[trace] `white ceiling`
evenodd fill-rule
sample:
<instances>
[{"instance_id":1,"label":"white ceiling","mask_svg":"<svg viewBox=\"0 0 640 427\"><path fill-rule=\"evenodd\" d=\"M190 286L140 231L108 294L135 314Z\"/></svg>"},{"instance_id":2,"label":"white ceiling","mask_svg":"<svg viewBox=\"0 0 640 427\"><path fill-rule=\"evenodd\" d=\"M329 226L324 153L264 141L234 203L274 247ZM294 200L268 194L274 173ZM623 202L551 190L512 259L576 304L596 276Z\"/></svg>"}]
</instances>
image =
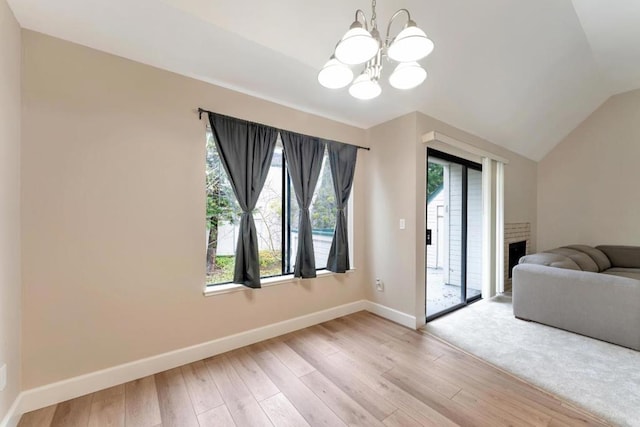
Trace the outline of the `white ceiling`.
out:
<instances>
[{"instance_id":1,"label":"white ceiling","mask_svg":"<svg viewBox=\"0 0 640 427\"><path fill-rule=\"evenodd\" d=\"M593 0L573 0L574 6L592 50L594 56L604 74L608 80L610 90L614 93L620 93L635 89L640 88L640 0L615 0L611 1Z\"/></svg>"},{"instance_id":2,"label":"white ceiling","mask_svg":"<svg viewBox=\"0 0 640 427\"><path fill-rule=\"evenodd\" d=\"M383 94L373 101L359 101L349 96L346 90L326 90L317 83L316 74L352 21L356 7L371 13L368 0L325 0L314 2L295 0L8 0L22 27L30 29L226 87L360 127L367 128L412 111L420 111L536 160L541 158L612 94L640 87L640 2L636 0L480 0L378 0L378 20L382 28L395 10L404 7L437 45L432 55L422 62L430 74L425 84L411 91L401 93L383 82ZM388 76L390 64L383 73Z\"/></svg>"}]
</instances>

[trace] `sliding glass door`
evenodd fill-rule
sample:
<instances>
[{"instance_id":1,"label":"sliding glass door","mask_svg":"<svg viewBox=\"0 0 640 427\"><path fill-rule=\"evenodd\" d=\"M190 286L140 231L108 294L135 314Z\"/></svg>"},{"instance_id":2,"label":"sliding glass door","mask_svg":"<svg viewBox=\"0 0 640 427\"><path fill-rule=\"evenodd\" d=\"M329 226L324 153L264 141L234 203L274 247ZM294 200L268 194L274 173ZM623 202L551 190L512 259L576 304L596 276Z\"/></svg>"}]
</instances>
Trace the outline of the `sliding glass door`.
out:
<instances>
[{"instance_id":1,"label":"sliding glass door","mask_svg":"<svg viewBox=\"0 0 640 427\"><path fill-rule=\"evenodd\" d=\"M427 321L462 307L481 298L482 260L482 165L444 153L429 149L427 155L427 178L426 295L426 307Z\"/></svg>"}]
</instances>

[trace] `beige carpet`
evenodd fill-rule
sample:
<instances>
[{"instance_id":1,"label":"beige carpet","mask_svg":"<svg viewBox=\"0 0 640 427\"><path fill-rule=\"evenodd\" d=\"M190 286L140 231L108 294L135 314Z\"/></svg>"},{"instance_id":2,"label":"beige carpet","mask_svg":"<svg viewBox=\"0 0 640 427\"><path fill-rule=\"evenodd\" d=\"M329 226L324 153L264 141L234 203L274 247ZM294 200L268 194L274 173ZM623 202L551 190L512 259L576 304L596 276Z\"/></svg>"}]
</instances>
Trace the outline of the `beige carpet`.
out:
<instances>
[{"instance_id":1,"label":"beige carpet","mask_svg":"<svg viewBox=\"0 0 640 427\"><path fill-rule=\"evenodd\" d=\"M507 296L499 296L491 300L478 302L427 324L425 330L461 348L554 394L564 398L620 426L640 426L640 352L535 323L518 320L513 316L511 298Z\"/></svg>"}]
</instances>

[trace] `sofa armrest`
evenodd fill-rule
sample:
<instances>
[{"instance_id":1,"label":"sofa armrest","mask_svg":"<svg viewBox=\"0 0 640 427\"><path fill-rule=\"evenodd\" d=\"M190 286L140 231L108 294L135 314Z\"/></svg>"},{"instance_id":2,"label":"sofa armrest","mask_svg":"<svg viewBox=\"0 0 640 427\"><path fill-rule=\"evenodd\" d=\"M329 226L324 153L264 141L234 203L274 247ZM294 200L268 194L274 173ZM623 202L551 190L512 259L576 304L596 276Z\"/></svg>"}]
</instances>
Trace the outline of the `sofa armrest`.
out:
<instances>
[{"instance_id":1,"label":"sofa armrest","mask_svg":"<svg viewBox=\"0 0 640 427\"><path fill-rule=\"evenodd\" d=\"M513 269L513 305L514 315L519 318L534 321L632 348L640 351L640 281L622 277L590 272L553 268L531 264L520 264Z\"/></svg>"}]
</instances>

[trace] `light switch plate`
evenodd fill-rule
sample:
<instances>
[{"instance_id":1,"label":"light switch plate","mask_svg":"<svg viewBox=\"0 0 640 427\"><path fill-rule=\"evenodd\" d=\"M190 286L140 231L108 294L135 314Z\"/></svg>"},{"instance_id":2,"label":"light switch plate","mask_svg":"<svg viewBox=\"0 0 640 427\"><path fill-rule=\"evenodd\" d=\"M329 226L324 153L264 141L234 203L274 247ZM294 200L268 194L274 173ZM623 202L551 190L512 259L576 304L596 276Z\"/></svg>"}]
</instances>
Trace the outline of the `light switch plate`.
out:
<instances>
[{"instance_id":1,"label":"light switch plate","mask_svg":"<svg viewBox=\"0 0 640 427\"><path fill-rule=\"evenodd\" d=\"M404 230L406 226L405 220L404 218L399 220L399 228L402 230Z\"/></svg>"}]
</instances>

